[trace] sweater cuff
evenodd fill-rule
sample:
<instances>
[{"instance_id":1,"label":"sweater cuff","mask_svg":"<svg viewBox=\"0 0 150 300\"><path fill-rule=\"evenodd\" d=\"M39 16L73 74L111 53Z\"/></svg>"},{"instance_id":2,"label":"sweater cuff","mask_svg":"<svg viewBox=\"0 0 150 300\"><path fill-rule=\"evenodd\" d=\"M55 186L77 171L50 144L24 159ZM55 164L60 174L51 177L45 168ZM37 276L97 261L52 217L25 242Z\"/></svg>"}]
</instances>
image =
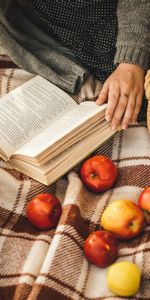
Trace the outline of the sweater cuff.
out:
<instances>
[{"instance_id":1,"label":"sweater cuff","mask_svg":"<svg viewBox=\"0 0 150 300\"><path fill-rule=\"evenodd\" d=\"M137 46L136 50L134 45L134 47L131 45L132 46L120 45L118 46L117 47L117 51L115 57L114 62L117 66L118 63L129 63L134 64L139 66L146 71L149 68L150 64L150 57L148 52L144 49L140 49L138 45Z\"/></svg>"}]
</instances>

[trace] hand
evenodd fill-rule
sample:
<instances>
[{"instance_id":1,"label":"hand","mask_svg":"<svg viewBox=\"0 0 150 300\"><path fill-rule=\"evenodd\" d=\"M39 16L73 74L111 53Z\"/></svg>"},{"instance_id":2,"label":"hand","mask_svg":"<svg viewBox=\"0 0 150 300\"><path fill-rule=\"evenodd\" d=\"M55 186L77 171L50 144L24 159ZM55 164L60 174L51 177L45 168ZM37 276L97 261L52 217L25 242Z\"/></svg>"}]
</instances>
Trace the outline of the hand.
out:
<instances>
[{"instance_id":1,"label":"hand","mask_svg":"<svg viewBox=\"0 0 150 300\"><path fill-rule=\"evenodd\" d=\"M99 106L108 100L108 104L105 117L108 122L111 122L111 126L112 130L116 130L119 125L122 129L126 129L131 121L131 123L136 122L141 107L144 90L144 70L136 65L125 63L120 63L117 68L108 78L105 82L101 91L99 97L96 102Z\"/></svg>"}]
</instances>

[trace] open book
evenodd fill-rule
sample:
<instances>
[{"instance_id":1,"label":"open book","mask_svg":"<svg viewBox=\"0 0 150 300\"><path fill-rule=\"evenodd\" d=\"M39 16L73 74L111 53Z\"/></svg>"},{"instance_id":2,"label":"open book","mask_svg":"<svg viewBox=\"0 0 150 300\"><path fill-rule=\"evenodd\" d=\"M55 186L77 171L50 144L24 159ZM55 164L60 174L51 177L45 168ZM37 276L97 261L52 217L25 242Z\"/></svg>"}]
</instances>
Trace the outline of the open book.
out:
<instances>
[{"instance_id":1,"label":"open book","mask_svg":"<svg viewBox=\"0 0 150 300\"><path fill-rule=\"evenodd\" d=\"M109 125L105 120L105 113L106 105L99 106L91 101L86 101L78 105L70 96L51 83L39 76L37 76L4 96L0 100L0 155L5 161L9 161L14 168L35 179L47 185L52 183L64 174L103 143L114 134Z\"/></svg>"}]
</instances>

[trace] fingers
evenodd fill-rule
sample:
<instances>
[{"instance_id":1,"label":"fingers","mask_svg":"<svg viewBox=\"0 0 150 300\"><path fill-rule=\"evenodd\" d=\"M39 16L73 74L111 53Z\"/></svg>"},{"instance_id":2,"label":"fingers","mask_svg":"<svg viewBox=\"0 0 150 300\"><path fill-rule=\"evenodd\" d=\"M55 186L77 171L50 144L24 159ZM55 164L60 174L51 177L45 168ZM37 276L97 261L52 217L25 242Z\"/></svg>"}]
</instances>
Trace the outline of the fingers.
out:
<instances>
[{"instance_id":1,"label":"fingers","mask_svg":"<svg viewBox=\"0 0 150 300\"><path fill-rule=\"evenodd\" d=\"M106 81L103 86L99 96L97 100L96 99L96 104L100 105L107 101L108 97L108 95L109 85L107 81Z\"/></svg>"},{"instance_id":2,"label":"fingers","mask_svg":"<svg viewBox=\"0 0 150 300\"><path fill-rule=\"evenodd\" d=\"M122 119L121 128L125 130L125 128L126 130L128 126L131 121L131 118L135 109L136 95L134 92L131 92L128 99L126 109L124 115Z\"/></svg>"},{"instance_id":3,"label":"fingers","mask_svg":"<svg viewBox=\"0 0 150 300\"><path fill-rule=\"evenodd\" d=\"M136 122L140 109L142 101L143 92L144 84L144 70L138 66L134 65L135 64L120 63L116 69L108 78L104 84L98 99L96 102L99 106L100 105L107 101L108 103L105 116L107 121L111 123L111 129L116 130L120 125L122 129L126 129L130 122Z\"/></svg>"},{"instance_id":4,"label":"fingers","mask_svg":"<svg viewBox=\"0 0 150 300\"><path fill-rule=\"evenodd\" d=\"M108 100L108 104L106 112L106 120L109 122L111 122L111 126L112 130L115 130L121 125L123 116L124 116L128 104L129 98L129 96L132 90L132 84L130 80L122 81L120 84L118 80L111 80L109 84ZM127 115L124 122L124 127L128 126L129 121L127 120L129 116L129 112L131 108L132 104L130 104ZM133 109L132 107L132 112L130 112L132 116ZM132 99L133 101L133 97L131 97ZM129 101L132 103L134 102Z\"/></svg>"},{"instance_id":5,"label":"fingers","mask_svg":"<svg viewBox=\"0 0 150 300\"><path fill-rule=\"evenodd\" d=\"M134 109L133 113L131 117L131 122L134 123L137 121L138 115L139 114L142 103L143 92L142 94L142 92L138 94L136 98L135 108Z\"/></svg>"},{"instance_id":6,"label":"fingers","mask_svg":"<svg viewBox=\"0 0 150 300\"><path fill-rule=\"evenodd\" d=\"M121 124L123 115L124 115L128 102L128 97L127 93L123 93L119 96L117 105L115 110L113 116L111 123L111 126L112 130L116 130L119 125Z\"/></svg>"},{"instance_id":7,"label":"fingers","mask_svg":"<svg viewBox=\"0 0 150 300\"><path fill-rule=\"evenodd\" d=\"M137 121L138 115L140 111L142 100L142 93L137 94L133 91L132 90L130 94L128 97L125 93L121 96L120 97L116 108L111 122L111 126L112 130L116 130L118 126L122 126L120 127L124 130L128 128L129 124L130 123L134 123Z\"/></svg>"},{"instance_id":8,"label":"fingers","mask_svg":"<svg viewBox=\"0 0 150 300\"><path fill-rule=\"evenodd\" d=\"M108 105L106 111L105 118L106 116L106 121L110 122L112 119L112 117L113 115L118 102L119 96L119 86L116 81L115 83L114 81L110 82L109 88L108 99Z\"/></svg>"}]
</instances>

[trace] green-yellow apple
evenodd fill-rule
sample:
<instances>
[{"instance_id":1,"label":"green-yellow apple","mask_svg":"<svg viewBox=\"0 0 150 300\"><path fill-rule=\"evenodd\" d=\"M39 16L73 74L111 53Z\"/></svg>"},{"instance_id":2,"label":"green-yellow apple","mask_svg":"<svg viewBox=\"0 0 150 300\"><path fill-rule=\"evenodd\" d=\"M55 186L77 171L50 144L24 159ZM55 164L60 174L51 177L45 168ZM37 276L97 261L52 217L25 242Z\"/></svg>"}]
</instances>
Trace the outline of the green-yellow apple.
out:
<instances>
[{"instance_id":1,"label":"green-yellow apple","mask_svg":"<svg viewBox=\"0 0 150 300\"><path fill-rule=\"evenodd\" d=\"M133 238L139 234L142 230L144 225L144 215L142 211L133 201L124 199L126 200L117 200L111 203L105 210L102 215L101 220L101 226L106 230L110 232L115 234L116 237L120 239L125 240Z\"/></svg>"}]
</instances>

